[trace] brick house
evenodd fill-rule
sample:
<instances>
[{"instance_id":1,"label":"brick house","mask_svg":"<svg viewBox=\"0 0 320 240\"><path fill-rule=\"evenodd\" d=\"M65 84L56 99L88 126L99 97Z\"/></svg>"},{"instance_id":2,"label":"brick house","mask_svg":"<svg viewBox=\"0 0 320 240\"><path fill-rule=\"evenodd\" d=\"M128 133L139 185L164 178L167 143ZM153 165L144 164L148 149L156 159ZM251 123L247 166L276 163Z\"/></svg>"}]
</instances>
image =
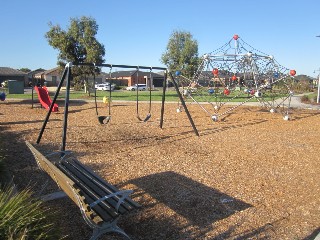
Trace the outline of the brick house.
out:
<instances>
[{"instance_id":1,"label":"brick house","mask_svg":"<svg viewBox=\"0 0 320 240\"><path fill-rule=\"evenodd\" d=\"M153 87L162 87L163 85L164 76L160 74L152 72L146 72L135 70L131 70L133 71L120 71L112 72L111 75L111 80L109 75L108 77L107 75L107 81L111 81L116 84L120 86L131 86L137 84L146 84L148 88L150 84L152 88ZM150 81L150 77L151 79L151 84Z\"/></svg>"},{"instance_id":2,"label":"brick house","mask_svg":"<svg viewBox=\"0 0 320 240\"><path fill-rule=\"evenodd\" d=\"M111 82L119 86L131 86L138 83L141 84L145 84L149 87L150 72L146 72L134 70L129 71L120 71L112 72L110 77L109 73L102 72L95 77L95 84L100 83L107 82L105 81ZM57 86L61 80L62 73L61 68L57 67L46 71L38 72L33 75L34 78L42 81L48 86ZM163 85L164 76L157 73L151 72L151 87L162 87ZM93 77L88 77L89 81L93 81ZM138 74L138 79L137 77Z\"/></svg>"}]
</instances>

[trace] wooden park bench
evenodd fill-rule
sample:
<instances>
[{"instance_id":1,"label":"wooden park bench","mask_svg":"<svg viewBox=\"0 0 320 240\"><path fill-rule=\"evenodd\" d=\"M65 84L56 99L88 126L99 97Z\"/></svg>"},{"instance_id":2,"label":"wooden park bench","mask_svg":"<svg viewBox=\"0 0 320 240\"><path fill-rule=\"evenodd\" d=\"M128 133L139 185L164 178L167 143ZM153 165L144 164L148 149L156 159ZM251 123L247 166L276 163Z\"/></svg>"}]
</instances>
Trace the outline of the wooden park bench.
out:
<instances>
[{"instance_id":1,"label":"wooden park bench","mask_svg":"<svg viewBox=\"0 0 320 240\"><path fill-rule=\"evenodd\" d=\"M98 239L103 234L110 232L116 232L128 239L131 239L122 229L117 226L117 222L120 216L132 211L140 207L140 205L132 200L129 196L132 192L132 190L125 190L121 191L107 182L81 163L75 158L70 156L70 152L59 152L45 156L38 151L30 142L25 142L33 154L40 169L41 169L51 176L51 177L70 199L79 207L83 217L87 224L94 230L90 240ZM48 158L58 154L58 157L54 160L50 160Z\"/></svg>"}]
</instances>

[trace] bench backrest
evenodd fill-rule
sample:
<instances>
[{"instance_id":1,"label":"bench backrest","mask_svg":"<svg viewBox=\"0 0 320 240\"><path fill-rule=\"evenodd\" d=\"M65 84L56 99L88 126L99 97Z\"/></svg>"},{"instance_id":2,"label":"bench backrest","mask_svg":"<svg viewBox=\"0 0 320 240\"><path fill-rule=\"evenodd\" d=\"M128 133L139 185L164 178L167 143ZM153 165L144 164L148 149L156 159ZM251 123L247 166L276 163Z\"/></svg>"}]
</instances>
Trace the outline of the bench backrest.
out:
<instances>
[{"instance_id":1,"label":"bench backrest","mask_svg":"<svg viewBox=\"0 0 320 240\"><path fill-rule=\"evenodd\" d=\"M117 188L108 183L76 159L72 157L70 157L54 163L50 161L42 154L30 143L26 142L27 145L33 154L40 168L49 174L51 177L58 185L80 209L85 215L97 224L103 221L107 222L117 218L120 214L124 214L141 206L128 197L117 207L120 197L118 196L113 196L102 201L95 205L91 208L89 205L102 198L108 195L119 192Z\"/></svg>"},{"instance_id":2,"label":"bench backrest","mask_svg":"<svg viewBox=\"0 0 320 240\"><path fill-rule=\"evenodd\" d=\"M50 175L50 176L57 184L69 197L72 201L78 205L79 205L79 202L77 198L74 193L74 191L71 186L73 186L75 183L51 162L42 154L30 143L26 140L26 145L28 146L35 158L39 167L48 174Z\"/></svg>"}]
</instances>

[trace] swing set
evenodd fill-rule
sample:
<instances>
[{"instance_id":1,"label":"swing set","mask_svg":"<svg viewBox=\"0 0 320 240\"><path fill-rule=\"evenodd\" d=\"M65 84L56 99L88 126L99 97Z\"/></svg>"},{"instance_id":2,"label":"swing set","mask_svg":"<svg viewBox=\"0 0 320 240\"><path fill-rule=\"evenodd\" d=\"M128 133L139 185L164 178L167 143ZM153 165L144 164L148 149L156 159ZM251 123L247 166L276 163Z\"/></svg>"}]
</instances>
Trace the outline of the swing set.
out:
<instances>
[{"instance_id":1,"label":"swing set","mask_svg":"<svg viewBox=\"0 0 320 240\"><path fill-rule=\"evenodd\" d=\"M117 65L103 64L98 66L102 67L109 66L109 79L111 82L107 85L109 85L108 92L108 96L103 97L103 102L107 105L108 109L108 115L104 116L99 114L97 100L96 87L94 91L95 101L95 108L97 117L100 124L108 124L111 119L111 110L112 88L112 70L113 66L119 67L120 66L123 68L126 67L130 68L133 66L122 65ZM146 67L136 66L136 70L134 74L136 76L137 86L139 85L139 72L142 67L144 69L148 68L150 71L147 85L149 90L148 112L145 118L140 117L139 102L139 92L137 88L136 95L136 116L139 121L147 122L151 117L152 101L152 87L151 89L152 81L152 73L153 67ZM94 73L94 82L96 82L96 77ZM156 67L155 69L161 69L157 67ZM94 65L96 69L96 65L94 64Z\"/></svg>"},{"instance_id":2,"label":"swing set","mask_svg":"<svg viewBox=\"0 0 320 240\"><path fill-rule=\"evenodd\" d=\"M123 68L132 68L137 70L136 73L137 79L139 79L139 69L147 69L150 71L149 76L150 76L148 81L149 87L149 91L148 112L145 118L142 118L140 113L139 106L139 90L136 91L136 116L139 121L147 122L151 117L151 110L152 96L151 92L152 74L152 70L161 70L165 71L163 83L163 88L160 118L160 128L163 129L164 110L165 96L167 85L167 79L168 73L167 68L159 67L136 66L124 65L100 64L99 65L92 63L75 63L69 62L65 67L59 84L48 111L37 139L36 143L39 144L45 129L48 122L55 103L65 80L66 80L66 88L64 110L63 124L62 143L60 150L65 152L66 146L66 139L67 135L68 119L70 95L70 91L72 75L72 66L90 66L95 68L98 67L109 67L110 70L109 75L111 80L112 67ZM169 75L172 82L174 86L186 114L193 129L195 134L199 136L198 130L197 129L189 112L182 95L179 90L179 86L171 72ZM99 124L106 124L110 122L111 118L111 82L110 84L109 94L108 101L108 115L100 115L98 111L96 89L95 92L95 105L96 113L98 120ZM94 79L95 81L95 74Z\"/></svg>"}]
</instances>

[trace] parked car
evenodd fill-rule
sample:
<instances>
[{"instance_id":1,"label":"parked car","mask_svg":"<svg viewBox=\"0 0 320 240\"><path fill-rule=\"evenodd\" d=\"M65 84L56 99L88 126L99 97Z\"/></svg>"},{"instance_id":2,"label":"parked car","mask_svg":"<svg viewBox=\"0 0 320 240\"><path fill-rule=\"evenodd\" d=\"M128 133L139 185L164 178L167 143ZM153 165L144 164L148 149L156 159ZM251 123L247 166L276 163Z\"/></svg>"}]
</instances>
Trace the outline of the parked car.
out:
<instances>
[{"instance_id":1,"label":"parked car","mask_svg":"<svg viewBox=\"0 0 320 240\"><path fill-rule=\"evenodd\" d=\"M130 86L126 88L126 90L131 91L136 91L138 89L139 91L143 91L147 90L147 88L146 84L137 84Z\"/></svg>"},{"instance_id":2,"label":"parked car","mask_svg":"<svg viewBox=\"0 0 320 240\"><path fill-rule=\"evenodd\" d=\"M105 82L107 83L95 84L96 91L97 90L110 91L110 87L111 85L111 90L112 92L115 88L115 84L110 84L109 82Z\"/></svg>"}]
</instances>

